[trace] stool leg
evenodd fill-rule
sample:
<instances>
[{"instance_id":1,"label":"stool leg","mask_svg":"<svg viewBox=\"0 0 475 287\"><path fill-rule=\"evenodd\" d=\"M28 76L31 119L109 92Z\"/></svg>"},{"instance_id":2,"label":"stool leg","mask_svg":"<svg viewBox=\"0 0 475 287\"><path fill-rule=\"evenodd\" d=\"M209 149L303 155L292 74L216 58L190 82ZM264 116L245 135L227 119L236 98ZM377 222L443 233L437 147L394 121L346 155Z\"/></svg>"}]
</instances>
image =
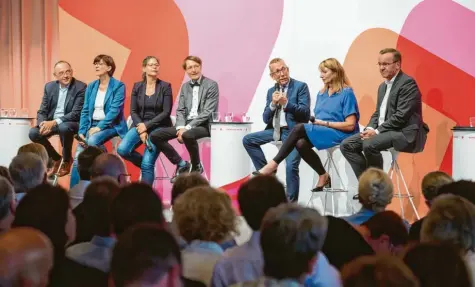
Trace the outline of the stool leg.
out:
<instances>
[{"instance_id":1,"label":"stool leg","mask_svg":"<svg viewBox=\"0 0 475 287\"><path fill-rule=\"evenodd\" d=\"M335 206L334 199L334 194L336 193L332 192L331 192L332 208L332 216L335 216L335 209L334 211Z\"/></svg>"},{"instance_id":2,"label":"stool leg","mask_svg":"<svg viewBox=\"0 0 475 287\"><path fill-rule=\"evenodd\" d=\"M416 208L414 204L413 199L411 193L410 193L405 180L402 172L398 165L398 168L403 184L407 195L417 219L419 220L420 218Z\"/></svg>"},{"instance_id":3,"label":"stool leg","mask_svg":"<svg viewBox=\"0 0 475 287\"><path fill-rule=\"evenodd\" d=\"M404 206L402 200L402 196L400 188L400 170L398 165L397 162L395 162L394 167L396 174L397 192L400 203L401 212L401 216L404 220L405 219Z\"/></svg>"},{"instance_id":4,"label":"stool leg","mask_svg":"<svg viewBox=\"0 0 475 287\"><path fill-rule=\"evenodd\" d=\"M328 192L326 192L325 194L325 198L324 201L325 199L324 208L323 215L326 215L327 199Z\"/></svg>"}]
</instances>

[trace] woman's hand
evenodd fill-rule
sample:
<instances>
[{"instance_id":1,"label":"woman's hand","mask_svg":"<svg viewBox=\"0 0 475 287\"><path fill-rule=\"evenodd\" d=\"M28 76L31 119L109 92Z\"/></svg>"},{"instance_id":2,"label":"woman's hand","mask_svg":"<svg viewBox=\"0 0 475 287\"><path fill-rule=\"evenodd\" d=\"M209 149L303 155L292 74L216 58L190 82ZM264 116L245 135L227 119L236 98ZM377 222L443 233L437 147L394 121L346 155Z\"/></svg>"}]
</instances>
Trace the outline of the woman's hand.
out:
<instances>
[{"instance_id":1,"label":"woman's hand","mask_svg":"<svg viewBox=\"0 0 475 287\"><path fill-rule=\"evenodd\" d=\"M318 119L317 118L314 122L315 125L326 126L328 126L327 121L323 121Z\"/></svg>"},{"instance_id":2,"label":"woman's hand","mask_svg":"<svg viewBox=\"0 0 475 287\"><path fill-rule=\"evenodd\" d=\"M146 141L148 137L148 135L145 131L144 133L142 133L139 135L141 140L145 145L146 143Z\"/></svg>"},{"instance_id":3,"label":"woman's hand","mask_svg":"<svg viewBox=\"0 0 475 287\"><path fill-rule=\"evenodd\" d=\"M98 127L94 127L90 129L88 133L89 135L89 137L96 133L100 131L100 128Z\"/></svg>"},{"instance_id":4,"label":"woman's hand","mask_svg":"<svg viewBox=\"0 0 475 287\"><path fill-rule=\"evenodd\" d=\"M141 134L147 131L147 129L144 123L139 123L136 128L138 133Z\"/></svg>"}]
</instances>

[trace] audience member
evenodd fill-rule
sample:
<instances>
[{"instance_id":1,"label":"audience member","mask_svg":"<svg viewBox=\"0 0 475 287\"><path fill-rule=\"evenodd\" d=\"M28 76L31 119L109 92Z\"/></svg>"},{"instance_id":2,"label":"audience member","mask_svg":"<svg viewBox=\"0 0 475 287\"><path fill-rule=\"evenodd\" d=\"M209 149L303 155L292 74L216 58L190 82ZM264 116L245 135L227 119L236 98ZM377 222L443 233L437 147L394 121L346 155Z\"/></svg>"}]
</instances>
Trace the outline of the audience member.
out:
<instances>
[{"instance_id":1,"label":"audience member","mask_svg":"<svg viewBox=\"0 0 475 287\"><path fill-rule=\"evenodd\" d=\"M183 173L178 176L175 181L172 187L171 194L171 205L173 206L177 198L191 188L199 186L209 186L209 182L198 172L194 172L190 173Z\"/></svg>"},{"instance_id":2,"label":"audience member","mask_svg":"<svg viewBox=\"0 0 475 287\"><path fill-rule=\"evenodd\" d=\"M421 184L421 188L425 201L426 205L430 208L432 200L437 196L441 187L454 181L449 175L441 171L433 171L424 176ZM420 241L420 232L424 218L421 218L413 223L410 228L409 235L410 240L415 241Z\"/></svg>"},{"instance_id":3,"label":"audience member","mask_svg":"<svg viewBox=\"0 0 475 287\"><path fill-rule=\"evenodd\" d=\"M35 229L26 227L12 229L0 236L0 286L31 287L44 287L48 286L49 278L49 273L53 266L53 247L49 239L39 231Z\"/></svg>"},{"instance_id":4,"label":"audience member","mask_svg":"<svg viewBox=\"0 0 475 287\"><path fill-rule=\"evenodd\" d=\"M129 229L120 236L114 248L111 264L111 274L115 287L155 286L160 287L168 287L183 286L181 280L181 256L179 247L172 234L159 226L148 224L140 224ZM190 285L186 280L184 286L205 286L198 284Z\"/></svg>"},{"instance_id":5,"label":"audience member","mask_svg":"<svg viewBox=\"0 0 475 287\"><path fill-rule=\"evenodd\" d=\"M316 210L288 203L271 209L266 213L261 226L261 233L260 242L264 259L264 266L263 268L264 276L253 282L245 282L233 286L304 286L305 279L319 259L318 255L324 241L327 230L327 222L326 218L320 215Z\"/></svg>"},{"instance_id":6,"label":"audience member","mask_svg":"<svg viewBox=\"0 0 475 287\"><path fill-rule=\"evenodd\" d=\"M93 163L96 158L104 152L101 149L95 146L88 146L79 154L78 159L78 169L80 180L77 184L70 189L69 194L71 205L73 209L81 203L84 197L84 193L91 180L91 171Z\"/></svg>"},{"instance_id":7,"label":"audience member","mask_svg":"<svg viewBox=\"0 0 475 287\"><path fill-rule=\"evenodd\" d=\"M54 251L54 265L50 275L50 286L71 286L64 283L62 276L63 263L65 262L65 247L68 243L73 241L75 236L75 219L70 208L69 201L66 191L60 187L54 187L48 184L41 184L32 189L26 194L17 207L14 221L11 228L20 227L32 227L44 233L51 241Z\"/></svg>"},{"instance_id":8,"label":"audience member","mask_svg":"<svg viewBox=\"0 0 475 287\"><path fill-rule=\"evenodd\" d=\"M473 204L475 204L475 182L473 181L464 180L460 180L442 186L439 190L439 195L444 194L451 194L455 195L460 196L464 198Z\"/></svg>"},{"instance_id":9,"label":"audience member","mask_svg":"<svg viewBox=\"0 0 475 287\"><path fill-rule=\"evenodd\" d=\"M27 152L35 154L39 156L46 167L48 167L49 159L48 153L47 152L44 146L38 143L30 143L22 146L18 149L17 154L18 155L23 153L27 153Z\"/></svg>"},{"instance_id":10,"label":"audience member","mask_svg":"<svg viewBox=\"0 0 475 287\"><path fill-rule=\"evenodd\" d=\"M344 219L331 216L327 216L328 222L328 229L324 243L321 251L326 255L330 263L331 264L340 270L344 265L361 256L368 255L372 255L375 253L373 249L364 238L361 233L356 230L354 226L353 226Z\"/></svg>"},{"instance_id":11,"label":"audience member","mask_svg":"<svg viewBox=\"0 0 475 287\"><path fill-rule=\"evenodd\" d=\"M387 205L390 204L393 196L393 185L391 180L387 174L382 170L375 168L368 168L360 177L358 187L358 201L362 204L362 208L357 213L343 218L352 224L358 225L366 221L378 212L384 211Z\"/></svg>"},{"instance_id":12,"label":"audience member","mask_svg":"<svg viewBox=\"0 0 475 287\"><path fill-rule=\"evenodd\" d=\"M419 280L421 287L444 287L448 286L457 287L463 287L472 286L471 279L466 265L458 250L450 245L433 242L418 243L406 251L403 259L405 263Z\"/></svg>"},{"instance_id":13,"label":"audience member","mask_svg":"<svg viewBox=\"0 0 475 287\"><path fill-rule=\"evenodd\" d=\"M13 222L16 206L14 191L13 187L7 179L1 176L0 177L0 234L10 229L11 223Z\"/></svg>"},{"instance_id":14,"label":"audience member","mask_svg":"<svg viewBox=\"0 0 475 287\"><path fill-rule=\"evenodd\" d=\"M372 247L376 254L397 254L401 252L408 242L409 238L407 229L402 218L393 211L383 211L376 214L357 228L371 247Z\"/></svg>"},{"instance_id":15,"label":"audience member","mask_svg":"<svg viewBox=\"0 0 475 287\"><path fill-rule=\"evenodd\" d=\"M223 251L219 244L221 242L227 238L229 234L236 232L236 216L231 204L231 200L227 194L210 187L204 186L188 189L185 193L178 197L173 207L174 213L174 220L180 235L184 238L189 245L182 251L183 261L183 277L202 282L209 286L211 283L212 274L215 263L221 258Z\"/></svg>"},{"instance_id":16,"label":"audience member","mask_svg":"<svg viewBox=\"0 0 475 287\"><path fill-rule=\"evenodd\" d=\"M364 287L368 286L375 287L420 287L419 283L417 279L408 267L404 263L401 259L395 256L383 255L377 255L375 256L364 256L359 258L344 266L341 274L344 287Z\"/></svg>"},{"instance_id":17,"label":"audience member","mask_svg":"<svg viewBox=\"0 0 475 287\"><path fill-rule=\"evenodd\" d=\"M1 176L7 179L10 183L11 184L13 185L13 182L11 178L10 173L7 167L3 166L0 166L0 176Z\"/></svg>"},{"instance_id":18,"label":"audience member","mask_svg":"<svg viewBox=\"0 0 475 287\"><path fill-rule=\"evenodd\" d=\"M165 220L163 214L163 209L161 199L154 191L151 186L144 183L132 183L122 187L112 203L111 210L111 214L113 231L117 237L130 227L136 224L143 223L152 223L160 225L165 225Z\"/></svg>"},{"instance_id":19,"label":"audience member","mask_svg":"<svg viewBox=\"0 0 475 287\"><path fill-rule=\"evenodd\" d=\"M25 195L27 191L43 183L45 183L47 178L46 173L46 167L41 159L38 155L28 152L26 153L22 153L14 157L11 162L9 166L9 170L13 183L16 195L17 202L19 202L24 195Z\"/></svg>"},{"instance_id":20,"label":"audience member","mask_svg":"<svg viewBox=\"0 0 475 287\"><path fill-rule=\"evenodd\" d=\"M454 245L463 255L472 278L475 278L475 205L462 197L450 194L440 194L433 202L431 208L422 225L421 234L421 242L425 242L436 241Z\"/></svg>"},{"instance_id":21,"label":"audience member","mask_svg":"<svg viewBox=\"0 0 475 287\"><path fill-rule=\"evenodd\" d=\"M86 190L83 204L84 218L84 222L77 221L77 237L81 236L88 241L72 245L66 251L66 256L70 259L79 264L102 271L104 275L109 272L109 265L115 240L112 236L112 225L110 209L113 200L119 192L119 187L116 181L109 177L102 177L93 180Z\"/></svg>"},{"instance_id":22,"label":"audience member","mask_svg":"<svg viewBox=\"0 0 475 287\"><path fill-rule=\"evenodd\" d=\"M121 158L116 155L112 154L105 153L96 157L91 168L91 179L102 176L109 176L117 180L117 181L121 186L130 182L130 176L127 172L126 167L124 163Z\"/></svg>"}]
</instances>

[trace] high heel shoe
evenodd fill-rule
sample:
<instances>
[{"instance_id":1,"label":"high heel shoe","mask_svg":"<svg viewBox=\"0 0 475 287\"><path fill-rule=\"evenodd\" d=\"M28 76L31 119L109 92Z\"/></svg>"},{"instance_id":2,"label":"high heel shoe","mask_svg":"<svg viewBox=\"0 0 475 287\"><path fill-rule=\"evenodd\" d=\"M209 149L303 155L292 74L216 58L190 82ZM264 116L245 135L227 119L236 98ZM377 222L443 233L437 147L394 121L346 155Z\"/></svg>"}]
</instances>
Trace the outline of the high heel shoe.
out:
<instances>
[{"instance_id":1,"label":"high heel shoe","mask_svg":"<svg viewBox=\"0 0 475 287\"><path fill-rule=\"evenodd\" d=\"M331 179L330 174L324 184L325 185L319 186L318 186L312 189L311 192L319 192L323 191L324 188L331 188Z\"/></svg>"}]
</instances>

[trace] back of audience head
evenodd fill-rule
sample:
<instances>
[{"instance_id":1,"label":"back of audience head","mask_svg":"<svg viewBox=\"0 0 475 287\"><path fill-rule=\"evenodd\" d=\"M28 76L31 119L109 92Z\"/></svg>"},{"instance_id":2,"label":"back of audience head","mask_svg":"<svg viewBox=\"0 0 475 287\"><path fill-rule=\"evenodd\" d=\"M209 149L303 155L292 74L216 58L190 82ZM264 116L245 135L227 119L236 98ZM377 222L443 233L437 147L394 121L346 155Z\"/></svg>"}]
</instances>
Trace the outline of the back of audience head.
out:
<instances>
[{"instance_id":1,"label":"back of audience head","mask_svg":"<svg viewBox=\"0 0 475 287\"><path fill-rule=\"evenodd\" d=\"M441 186L438 193L439 195L444 194L451 194L455 195L460 196L464 198L473 204L475 204L475 182L466 180L460 180Z\"/></svg>"},{"instance_id":2,"label":"back of audience head","mask_svg":"<svg viewBox=\"0 0 475 287\"><path fill-rule=\"evenodd\" d=\"M1 176L7 179L10 183L11 184L13 185L13 182L11 178L10 173L7 167L3 166L0 166L0 176Z\"/></svg>"},{"instance_id":3,"label":"back of audience head","mask_svg":"<svg viewBox=\"0 0 475 287\"><path fill-rule=\"evenodd\" d=\"M179 247L173 235L163 228L152 224L140 224L129 229L120 236L114 248L111 264L111 273L115 287L150 286L181 286L181 256Z\"/></svg>"},{"instance_id":4,"label":"back of audience head","mask_svg":"<svg viewBox=\"0 0 475 287\"><path fill-rule=\"evenodd\" d=\"M276 279L290 279L303 280L306 274L311 272L316 261L319 252L324 242L328 225L327 219L319 214L316 210L288 203L271 209L266 213L262 223L260 242L264 260L264 275Z\"/></svg>"},{"instance_id":5,"label":"back of audience head","mask_svg":"<svg viewBox=\"0 0 475 287\"><path fill-rule=\"evenodd\" d=\"M1 176L0 177L0 232L7 230L10 226L14 218L15 211L16 205L14 191L13 187L7 179Z\"/></svg>"},{"instance_id":6,"label":"back of audience head","mask_svg":"<svg viewBox=\"0 0 475 287\"><path fill-rule=\"evenodd\" d=\"M240 209L243 216L250 227L255 231L259 230L263 219L267 211L271 208L287 202L287 199L284 186L275 176L257 176L242 184L239 189L238 194L238 200Z\"/></svg>"},{"instance_id":7,"label":"back of audience head","mask_svg":"<svg viewBox=\"0 0 475 287\"><path fill-rule=\"evenodd\" d=\"M443 186L454 181L449 175L444 172L440 171L433 171L424 176L421 185L421 189L427 204L430 207L432 201L439 193L439 189Z\"/></svg>"},{"instance_id":8,"label":"back of audience head","mask_svg":"<svg viewBox=\"0 0 475 287\"><path fill-rule=\"evenodd\" d=\"M84 218L85 225L91 230L92 234L103 237L107 237L111 235L112 229L112 223L110 210L114 198L116 197L120 190L118 183L108 176L95 178L86 189L83 202Z\"/></svg>"},{"instance_id":9,"label":"back of audience head","mask_svg":"<svg viewBox=\"0 0 475 287\"><path fill-rule=\"evenodd\" d=\"M18 150L17 155L24 153L32 153L38 155L41 159L45 166L46 167L48 166L49 158L48 154L44 146L38 143L30 143L20 147Z\"/></svg>"},{"instance_id":10,"label":"back of audience head","mask_svg":"<svg viewBox=\"0 0 475 287\"><path fill-rule=\"evenodd\" d=\"M361 225L366 228L368 232L366 239L367 241L376 253L399 253L408 242L409 238L408 231L401 217L393 211L386 211L380 212L374 215L368 220Z\"/></svg>"},{"instance_id":11,"label":"back of audience head","mask_svg":"<svg viewBox=\"0 0 475 287\"><path fill-rule=\"evenodd\" d=\"M416 287L420 286L417 278L405 264L401 259L395 256L383 255L375 255L373 256L362 256L352 261L343 267L341 274L343 285L345 287L365 287L369 286L376 287Z\"/></svg>"},{"instance_id":12,"label":"back of audience head","mask_svg":"<svg viewBox=\"0 0 475 287\"><path fill-rule=\"evenodd\" d=\"M49 273L53 265L53 248L51 242L46 236L36 229L23 227L13 229L5 233L0 236L0 286L25 286L44 287L48 285Z\"/></svg>"},{"instance_id":13,"label":"back of audience head","mask_svg":"<svg viewBox=\"0 0 475 287\"><path fill-rule=\"evenodd\" d=\"M67 193L63 188L56 186L52 186L48 184L41 184L28 192L18 205L16 211L12 227L32 227L37 229L44 233L51 241L53 245L55 254L55 258L60 259L64 256L65 247L68 243L73 241L75 237L75 218L71 210Z\"/></svg>"},{"instance_id":14,"label":"back of audience head","mask_svg":"<svg viewBox=\"0 0 475 287\"><path fill-rule=\"evenodd\" d=\"M475 251L475 206L470 202L462 197L450 194L441 194L433 202L430 210L423 222L421 232L421 242L436 241L454 245L464 254L470 251Z\"/></svg>"},{"instance_id":15,"label":"back of audience head","mask_svg":"<svg viewBox=\"0 0 475 287\"><path fill-rule=\"evenodd\" d=\"M161 225L165 223L162 203L160 197L156 194L151 186L143 183L134 183L121 187L119 192L115 197L112 203L111 211L113 230L116 235L120 235L128 228L139 223L153 223Z\"/></svg>"},{"instance_id":16,"label":"back of audience head","mask_svg":"<svg viewBox=\"0 0 475 287\"><path fill-rule=\"evenodd\" d=\"M91 172L94 161L98 156L104 153L101 149L95 146L89 146L83 150L78 156L78 169L79 175L81 180L90 180L91 178Z\"/></svg>"},{"instance_id":17,"label":"back of audience head","mask_svg":"<svg viewBox=\"0 0 475 287\"><path fill-rule=\"evenodd\" d=\"M176 200L173 208L174 214L173 220L176 224L180 235L188 242L196 240L220 243L229 235L237 231L236 220L236 216L232 206L230 197L225 193L208 186L200 186L188 190Z\"/></svg>"},{"instance_id":18,"label":"back of audience head","mask_svg":"<svg viewBox=\"0 0 475 287\"><path fill-rule=\"evenodd\" d=\"M364 208L378 212L385 210L386 206L391 203L393 196L393 185L391 180L387 174L382 170L375 168L369 168L361 175L359 179L358 190L358 197L360 202Z\"/></svg>"},{"instance_id":19,"label":"back of audience head","mask_svg":"<svg viewBox=\"0 0 475 287\"><path fill-rule=\"evenodd\" d=\"M109 176L117 180L119 184L127 184L129 179L125 165L121 158L114 154L104 153L96 157L91 168L91 179L101 176Z\"/></svg>"},{"instance_id":20,"label":"back of audience head","mask_svg":"<svg viewBox=\"0 0 475 287\"><path fill-rule=\"evenodd\" d=\"M403 259L405 263L419 280L421 287L443 287L448 286L459 287L472 286L470 276L465 262L458 250L451 245L434 242L426 242L417 244L408 249L405 254Z\"/></svg>"},{"instance_id":21,"label":"back of audience head","mask_svg":"<svg viewBox=\"0 0 475 287\"><path fill-rule=\"evenodd\" d=\"M177 178L175 182L172 187L171 196L171 205L175 205L174 204L177 198L188 190L188 189L199 186L209 186L209 182L200 174L196 172L191 172L193 173L188 173L180 174Z\"/></svg>"},{"instance_id":22,"label":"back of audience head","mask_svg":"<svg viewBox=\"0 0 475 287\"><path fill-rule=\"evenodd\" d=\"M38 155L32 153L26 152L28 153L22 153L14 157L11 162L9 167L9 171L13 182L16 193L21 193L26 192L42 183L46 182L46 167L41 159Z\"/></svg>"}]
</instances>

